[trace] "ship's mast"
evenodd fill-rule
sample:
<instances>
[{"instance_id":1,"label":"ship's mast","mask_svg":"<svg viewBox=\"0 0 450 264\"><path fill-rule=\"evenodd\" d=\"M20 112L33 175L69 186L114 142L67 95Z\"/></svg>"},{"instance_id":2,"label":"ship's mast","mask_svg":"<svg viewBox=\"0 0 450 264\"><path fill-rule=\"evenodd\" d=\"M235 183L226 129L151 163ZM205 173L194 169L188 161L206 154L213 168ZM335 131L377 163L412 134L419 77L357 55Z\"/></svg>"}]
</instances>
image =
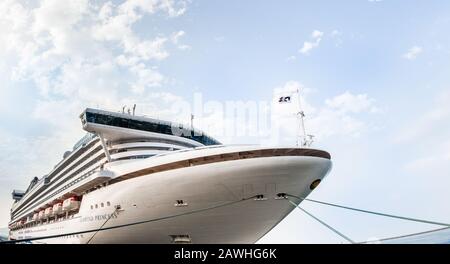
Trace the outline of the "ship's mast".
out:
<instances>
[{"instance_id":1,"label":"ship's mast","mask_svg":"<svg viewBox=\"0 0 450 264\"><path fill-rule=\"evenodd\" d=\"M297 134L297 140L296 145L298 146L301 144L302 147L310 147L313 142L313 135L308 135L306 132L305 124L304 117L305 119L305 114L303 110L301 105L301 101L300 90L296 89L295 93L297 94L298 108L298 110L296 114L297 116L298 121Z\"/></svg>"}]
</instances>

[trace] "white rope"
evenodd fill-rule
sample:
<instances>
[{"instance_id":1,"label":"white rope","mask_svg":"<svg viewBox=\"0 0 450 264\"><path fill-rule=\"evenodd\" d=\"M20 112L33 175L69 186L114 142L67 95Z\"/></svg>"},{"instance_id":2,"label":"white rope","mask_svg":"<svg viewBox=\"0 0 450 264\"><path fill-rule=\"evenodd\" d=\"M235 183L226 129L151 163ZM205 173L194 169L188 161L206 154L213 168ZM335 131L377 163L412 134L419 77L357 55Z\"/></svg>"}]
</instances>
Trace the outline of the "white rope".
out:
<instances>
[{"instance_id":1,"label":"white rope","mask_svg":"<svg viewBox=\"0 0 450 264\"><path fill-rule=\"evenodd\" d=\"M117 215L118 211L119 211L117 207L116 207L113 213L109 215L109 217L107 219L100 227L91 237L87 242L86 244L89 244L91 241L96 235L104 226L114 215Z\"/></svg>"},{"instance_id":2,"label":"white rope","mask_svg":"<svg viewBox=\"0 0 450 264\"><path fill-rule=\"evenodd\" d=\"M378 242L387 241L396 239L405 238L421 235L425 234L429 234L446 230L450 229L450 228L446 227L447 228L441 228L425 231L413 233L391 237L384 238L380 239L366 241L358 242L358 244L364 244Z\"/></svg>"},{"instance_id":3,"label":"white rope","mask_svg":"<svg viewBox=\"0 0 450 264\"><path fill-rule=\"evenodd\" d=\"M382 213L378 212L360 209L341 205L326 202L300 197L288 194L285 195L288 196L296 198L302 200L321 204L335 207L350 210L371 214L387 217L417 222L428 224L438 225L448 227L450 227L450 224L446 223L420 219L414 218L395 215Z\"/></svg>"},{"instance_id":4,"label":"white rope","mask_svg":"<svg viewBox=\"0 0 450 264\"><path fill-rule=\"evenodd\" d=\"M355 242L337 230L324 222L307 211L287 198L286 198L291 204L299 209L317 221L329 229L343 238L352 244L356 243Z\"/></svg>"}]
</instances>

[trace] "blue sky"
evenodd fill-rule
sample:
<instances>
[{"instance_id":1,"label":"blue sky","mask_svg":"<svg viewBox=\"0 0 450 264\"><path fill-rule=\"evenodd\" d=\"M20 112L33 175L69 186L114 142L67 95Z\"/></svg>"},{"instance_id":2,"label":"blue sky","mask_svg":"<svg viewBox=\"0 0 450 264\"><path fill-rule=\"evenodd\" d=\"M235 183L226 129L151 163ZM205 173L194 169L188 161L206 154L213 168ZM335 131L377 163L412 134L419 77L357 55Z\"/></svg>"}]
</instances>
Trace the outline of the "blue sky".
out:
<instances>
[{"instance_id":1,"label":"blue sky","mask_svg":"<svg viewBox=\"0 0 450 264\"><path fill-rule=\"evenodd\" d=\"M204 101L272 101L273 91L299 87L302 92L309 131L317 136L314 146L331 152L334 163L333 171L313 194L313 198L371 209L450 223L450 213L445 202L449 200L450 122L450 19L450 3L441 1L357 0L349 1L173 1L161 0L139 1L71 1L69 5L58 1L7 1L0 2L0 177L0 227L8 223L11 188L25 189L32 177L45 175L83 133L77 115L87 106L118 110L125 104L138 103L138 113L185 122L186 117L175 114L170 107L181 102L192 102L195 94L201 93ZM357 214L304 203L306 208L356 241L426 230L435 227ZM299 211L294 211L260 242L322 243L343 241ZM295 131L289 120L282 124L286 133L278 135L280 144L295 144ZM227 137L215 135L226 143L262 143L259 136ZM204 118L205 122L229 124L214 113Z\"/></svg>"}]
</instances>

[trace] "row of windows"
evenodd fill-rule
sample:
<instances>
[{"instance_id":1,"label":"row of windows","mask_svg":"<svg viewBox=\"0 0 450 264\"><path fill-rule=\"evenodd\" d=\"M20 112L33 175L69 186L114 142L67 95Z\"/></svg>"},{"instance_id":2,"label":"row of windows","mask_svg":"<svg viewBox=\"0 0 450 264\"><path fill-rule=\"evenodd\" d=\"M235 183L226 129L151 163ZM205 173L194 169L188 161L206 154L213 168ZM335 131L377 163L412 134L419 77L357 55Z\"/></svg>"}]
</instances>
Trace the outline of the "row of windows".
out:
<instances>
[{"instance_id":1,"label":"row of windows","mask_svg":"<svg viewBox=\"0 0 450 264\"><path fill-rule=\"evenodd\" d=\"M158 138L145 138L141 139L126 139L120 140L115 142L115 145L119 144L132 143L144 142L159 143L164 143L172 145L176 145L185 147L190 148L196 147L195 145L185 142L178 141L174 140Z\"/></svg>"},{"instance_id":2,"label":"row of windows","mask_svg":"<svg viewBox=\"0 0 450 264\"><path fill-rule=\"evenodd\" d=\"M194 131L187 129L180 129L180 136L178 133L174 133L172 126L167 124L161 124L125 118L111 116L111 115L100 114L98 113L86 112L86 118L87 122L96 123L106 125L139 130L158 133L162 134L178 136L196 141L204 145L218 145L221 143L216 140L212 138L205 135L195 135Z\"/></svg>"},{"instance_id":3,"label":"row of windows","mask_svg":"<svg viewBox=\"0 0 450 264\"><path fill-rule=\"evenodd\" d=\"M105 203L101 202L103 203L92 205L90 206L91 210L95 209L93 208L98 209L100 206L101 208L105 207ZM106 203L107 208L108 207L112 205L111 204L108 200Z\"/></svg>"},{"instance_id":4,"label":"row of windows","mask_svg":"<svg viewBox=\"0 0 450 264\"><path fill-rule=\"evenodd\" d=\"M138 155L134 156L130 156L114 159L114 161L124 160L137 159L143 159L148 158L153 156L155 155Z\"/></svg>"},{"instance_id":5,"label":"row of windows","mask_svg":"<svg viewBox=\"0 0 450 264\"><path fill-rule=\"evenodd\" d=\"M119 153L130 151L149 150L153 150L170 151L179 150L182 148L172 147L165 147L147 146L139 146L135 147L130 147L119 149L114 149L110 151L110 154Z\"/></svg>"}]
</instances>

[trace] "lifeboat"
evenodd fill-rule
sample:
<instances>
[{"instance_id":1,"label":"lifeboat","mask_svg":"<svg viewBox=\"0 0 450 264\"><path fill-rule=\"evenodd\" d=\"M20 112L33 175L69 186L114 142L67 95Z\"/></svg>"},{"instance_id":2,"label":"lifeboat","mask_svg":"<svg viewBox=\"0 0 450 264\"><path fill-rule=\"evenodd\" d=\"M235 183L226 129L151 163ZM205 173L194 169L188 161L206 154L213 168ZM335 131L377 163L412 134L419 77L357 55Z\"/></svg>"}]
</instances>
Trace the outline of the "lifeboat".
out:
<instances>
[{"instance_id":1,"label":"lifeboat","mask_svg":"<svg viewBox=\"0 0 450 264\"><path fill-rule=\"evenodd\" d=\"M51 216L53 215L52 208L53 207L49 207L45 209L44 213L44 217L46 217L46 218Z\"/></svg>"},{"instance_id":2,"label":"lifeboat","mask_svg":"<svg viewBox=\"0 0 450 264\"><path fill-rule=\"evenodd\" d=\"M39 221L40 220L44 218L44 214L45 212L46 211L42 210L40 212L39 210L38 217Z\"/></svg>"},{"instance_id":3,"label":"lifeboat","mask_svg":"<svg viewBox=\"0 0 450 264\"><path fill-rule=\"evenodd\" d=\"M62 205L62 210L65 212L71 211L79 209L80 205L80 202L77 197L73 196L65 200L64 201Z\"/></svg>"},{"instance_id":4,"label":"lifeboat","mask_svg":"<svg viewBox=\"0 0 450 264\"><path fill-rule=\"evenodd\" d=\"M39 214L38 213L34 213L33 216L32 220L35 221L36 221L40 218L38 216Z\"/></svg>"},{"instance_id":5,"label":"lifeboat","mask_svg":"<svg viewBox=\"0 0 450 264\"><path fill-rule=\"evenodd\" d=\"M23 220L19 220L16 225L17 228L21 228L25 223L25 220L21 219Z\"/></svg>"},{"instance_id":6,"label":"lifeboat","mask_svg":"<svg viewBox=\"0 0 450 264\"><path fill-rule=\"evenodd\" d=\"M63 212L62 207L62 203L57 203L53 205L52 210L54 215L58 215L62 213Z\"/></svg>"}]
</instances>

